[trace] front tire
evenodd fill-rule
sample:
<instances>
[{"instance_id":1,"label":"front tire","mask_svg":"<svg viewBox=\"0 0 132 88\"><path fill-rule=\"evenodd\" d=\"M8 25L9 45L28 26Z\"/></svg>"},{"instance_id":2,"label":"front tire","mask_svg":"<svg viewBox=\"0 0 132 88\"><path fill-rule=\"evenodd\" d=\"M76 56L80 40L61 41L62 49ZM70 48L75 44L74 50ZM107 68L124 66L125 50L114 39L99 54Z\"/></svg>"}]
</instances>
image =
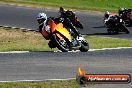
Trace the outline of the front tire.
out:
<instances>
[{"instance_id":1,"label":"front tire","mask_svg":"<svg viewBox=\"0 0 132 88\"><path fill-rule=\"evenodd\" d=\"M89 45L86 41L82 41L81 43L81 47L78 49L82 52L87 52L89 49Z\"/></svg>"}]
</instances>

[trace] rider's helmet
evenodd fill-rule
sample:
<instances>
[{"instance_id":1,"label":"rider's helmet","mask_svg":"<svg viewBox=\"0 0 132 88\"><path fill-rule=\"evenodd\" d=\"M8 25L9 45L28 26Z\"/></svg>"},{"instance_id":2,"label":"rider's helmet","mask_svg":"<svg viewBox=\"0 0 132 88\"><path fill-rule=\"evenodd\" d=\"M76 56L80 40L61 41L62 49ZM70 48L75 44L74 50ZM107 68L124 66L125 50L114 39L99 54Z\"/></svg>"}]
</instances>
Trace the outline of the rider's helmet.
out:
<instances>
[{"instance_id":1,"label":"rider's helmet","mask_svg":"<svg viewBox=\"0 0 132 88\"><path fill-rule=\"evenodd\" d=\"M126 8L120 8L118 11L119 14L126 10Z\"/></svg>"},{"instance_id":2,"label":"rider's helmet","mask_svg":"<svg viewBox=\"0 0 132 88\"><path fill-rule=\"evenodd\" d=\"M68 17L72 17L76 15L71 11L67 10L66 13L67 18Z\"/></svg>"},{"instance_id":3,"label":"rider's helmet","mask_svg":"<svg viewBox=\"0 0 132 88\"><path fill-rule=\"evenodd\" d=\"M125 10L125 8L120 8L120 12L121 11Z\"/></svg>"},{"instance_id":4,"label":"rider's helmet","mask_svg":"<svg viewBox=\"0 0 132 88\"><path fill-rule=\"evenodd\" d=\"M104 15L105 18L108 18L110 14L109 11L106 11Z\"/></svg>"},{"instance_id":5,"label":"rider's helmet","mask_svg":"<svg viewBox=\"0 0 132 88\"><path fill-rule=\"evenodd\" d=\"M62 6L61 8L60 6L59 13L64 13L65 11Z\"/></svg>"},{"instance_id":6,"label":"rider's helmet","mask_svg":"<svg viewBox=\"0 0 132 88\"><path fill-rule=\"evenodd\" d=\"M121 11L128 10L126 8L122 8L118 9Z\"/></svg>"},{"instance_id":7,"label":"rider's helmet","mask_svg":"<svg viewBox=\"0 0 132 88\"><path fill-rule=\"evenodd\" d=\"M132 9L128 9L128 11L132 11Z\"/></svg>"},{"instance_id":8,"label":"rider's helmet","mask_svg":"<svg viewBox=\"0 0 132 88\"><path fill-rule=\"evenodd\" d=\"M59 11L59 15L62 17L65 16L65 11L63 7L60 7Z\"/></svg>"},{"instance_id":9,"label":"rider's helmet","mask_svg":"<svg viewBox=\"0 0 132 88\"><path fill-rule=\"evenodd\" d=\"M40 26L41 25L44 23L46 23L47 17L48 16L44 13L39 13L37 16L37 20Z\"/></svg>"}]
</instances>

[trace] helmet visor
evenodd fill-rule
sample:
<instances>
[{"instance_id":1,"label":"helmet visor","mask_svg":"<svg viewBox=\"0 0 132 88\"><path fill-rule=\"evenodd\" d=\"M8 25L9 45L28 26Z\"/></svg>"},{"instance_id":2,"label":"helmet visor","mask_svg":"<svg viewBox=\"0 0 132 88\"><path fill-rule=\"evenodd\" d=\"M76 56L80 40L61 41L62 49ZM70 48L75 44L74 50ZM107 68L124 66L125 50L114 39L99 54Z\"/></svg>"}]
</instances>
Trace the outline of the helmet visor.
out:
<instances>
[{"instance_id":1,"label":"helmet visor","mask_svg":"<svg viewBox=\"0 0 132 88\"><path fill-rule=\"evenodd\" d=\"M44 19L37 19L37 20L39 24L43 23L46 19L42 18Z\"/></svg>"}]
</instances>

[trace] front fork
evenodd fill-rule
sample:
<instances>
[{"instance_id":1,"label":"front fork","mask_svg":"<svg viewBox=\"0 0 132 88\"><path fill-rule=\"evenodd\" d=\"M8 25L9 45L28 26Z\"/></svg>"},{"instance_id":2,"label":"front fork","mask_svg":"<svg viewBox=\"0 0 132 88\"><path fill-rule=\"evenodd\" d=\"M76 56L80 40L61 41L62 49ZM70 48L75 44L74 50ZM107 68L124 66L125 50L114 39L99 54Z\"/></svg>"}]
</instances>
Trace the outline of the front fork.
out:
<instances>
[{"instance_id":1,"label":"front fork","mask_svg":"<svg viewBox=\"0 0 132 88\"><path fill-rule=\"evenodd\" d=\"M67 27L68 24L68 26L74 33L76 37L80 35L79 31L78 31L74 25L73 26L72 21L71 23L69 19L67 19L64 23ZM65 24L65 23L66 23L67 24Z\"/></svg>"},{"instance_id":2,"label":"front fork","mask_svg":"<svg viewBox=\"0 0 132 88\"><path fill-rule=\"evenodd\" d=\"M72 23L70 23L70 27L77 37L78 36L80 35L80 34L78 30L76 28Z\"/></svg>"}]
</instances>

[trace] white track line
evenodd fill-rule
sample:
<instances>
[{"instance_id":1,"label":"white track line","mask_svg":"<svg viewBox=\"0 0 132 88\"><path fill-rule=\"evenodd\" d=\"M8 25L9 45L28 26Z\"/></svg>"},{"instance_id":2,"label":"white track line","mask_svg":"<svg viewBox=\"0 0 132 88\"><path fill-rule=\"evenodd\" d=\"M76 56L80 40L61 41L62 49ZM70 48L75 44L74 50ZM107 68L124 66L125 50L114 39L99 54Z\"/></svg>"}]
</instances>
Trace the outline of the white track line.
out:
<instances>
[{"instance_id":1,"label":"white track line","mask_svg":"<svg viewBox=\"0 0 132 88\"><path fill-rule=\"evenodd\" d=\"M89 49L88 52L99 51L107 50L111 50L124 49L132 49L132 47L118 47L116 48L108 48L96 49ZM81 52L78 50L74 51L68 51L71 52ZM55 51L53 52L62 52L59 50Z\"/></svg>"},{"instance_id":2,"label":"white track line","mask_svg":"<svg viewBox=\"0 0 132 88\"><path fill-rule=\"evenodd\" d=\"M9 51L7 52L0 52L1 53L29 53L29 51Z\"/></svg>"},{"instance_id":3,"label":"white track line","mask_svg":"<svg viewBox=\"0 0 132 88\"><path fill-rule=\"evenodd\" d=\"M116 48L108 48L96 49L89 49L89 51L95 51L106 50L110 50L123 49L132 49L132 47L118 47Z\"/></svg>"},{"instance_id":4,"label":"white track line","mask_svg":"<svg viewBox=\"0 0 132 88\"><path fill-rule=\"evenodd\" d=\"M132 49L132 47L119 47L115 48L108 48L96 49L89 49L88 53L89 52L98 51L108 50L112 50L123 49ZM1 53L29 53L31 51L9 51L7 52L0 52ZM71 52L81 52L78 50L74 51L68 51ZM59 50L57 51L53 51L56 52L62 52Z\"/></svg>"},{"instance_id":5,"label":"white track line","mask_svg":"<svg viewBox=\"0 0 132 88\"><path fill-rule=\"evenodd\" d=\"M39 80L22 80L10 81L0 81L0 83L9 82L38 82L51 81L60 81L73 80L77 78L68 78L66 79L51 79Z\"/></svg>"},{"instance_id":6,"label":"white track line","mask_svg":"<svg viewBox=\"0 0 132 88\"><path fill-rule=\"evenodd\" d=\"M46 79L47 81L51 81L49 80L54 81L60 81L63 80L61 81L69 80L73 80L77 78L67 78L65 79Z\"/></svg>"}]
</instances>

